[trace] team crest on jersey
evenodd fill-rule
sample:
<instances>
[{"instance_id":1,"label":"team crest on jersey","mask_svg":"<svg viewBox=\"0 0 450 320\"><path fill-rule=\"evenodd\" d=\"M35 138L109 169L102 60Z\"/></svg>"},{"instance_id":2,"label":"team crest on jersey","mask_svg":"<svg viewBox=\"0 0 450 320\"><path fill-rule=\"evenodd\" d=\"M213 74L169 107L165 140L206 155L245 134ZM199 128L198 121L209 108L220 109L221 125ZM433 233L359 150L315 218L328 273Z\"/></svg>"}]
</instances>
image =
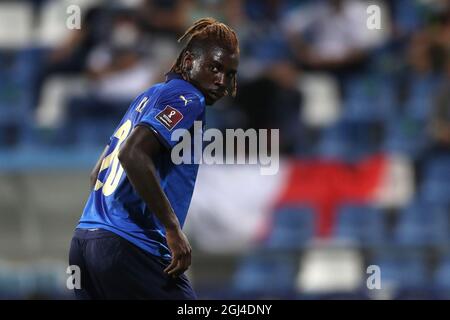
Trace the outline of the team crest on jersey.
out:
<instances>
[{"instance_id":1,"label":"team crest on jersey","mask_svg":"<svg viewBox=\"0 0 450 320\"><path fill-rule=\"evenodd\" d=\"M171 130L181 121L183 117L182 113L170 106L168 104L161 112L157 114L155 118L165 127L170 131Z\"/></svg>"}]
</instances>

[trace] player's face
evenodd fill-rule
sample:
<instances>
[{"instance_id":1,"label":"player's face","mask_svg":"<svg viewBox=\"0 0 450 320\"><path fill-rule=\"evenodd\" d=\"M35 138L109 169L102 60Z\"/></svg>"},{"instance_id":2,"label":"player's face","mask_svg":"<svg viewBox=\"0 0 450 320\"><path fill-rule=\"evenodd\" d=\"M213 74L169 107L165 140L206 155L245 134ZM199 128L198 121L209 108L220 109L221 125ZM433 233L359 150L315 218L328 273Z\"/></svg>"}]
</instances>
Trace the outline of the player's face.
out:
<instances>
[{"instance_id":1,"label":"player's face","mask_svg":"<svg viewBox=\"0 0 450 320\"><path fill-rule=\"evenodd\" d=\"M211 105L220 99L225 96L226 92L230 93L232 88L233 80L236 75L239 61L239 57L237 53L232 53L220 47L214 47L209 50L204 50L204 52L191 60L189 63L191 64L189 74L190 82L194 84L204 95L206 104Z\"/></svg>"}]
</instances>

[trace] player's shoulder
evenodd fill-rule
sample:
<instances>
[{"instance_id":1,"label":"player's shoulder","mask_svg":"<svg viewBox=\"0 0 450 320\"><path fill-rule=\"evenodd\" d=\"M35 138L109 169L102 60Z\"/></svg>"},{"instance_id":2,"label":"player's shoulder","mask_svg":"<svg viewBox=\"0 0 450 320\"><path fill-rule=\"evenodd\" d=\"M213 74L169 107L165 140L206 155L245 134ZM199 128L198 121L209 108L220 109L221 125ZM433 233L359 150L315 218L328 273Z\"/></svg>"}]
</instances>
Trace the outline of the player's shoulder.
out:
<instances>
[{"instance_id":1,"label":"player's shoulder","mask_svg":"<svg viewBox=\"0 0 450 320\"><path fill-rule=\"evenodd\" d=\"M163 84L160 94L164 100L175 103L177 102L185 104L191 103L200 106L204 106L205 102L204 96L191 84L181 79L174 79Z\"/></svg>"},{"instance_id":2,"label":"player's shoulder","mask_svg":"<svg viewBox=\"0 0 450 320\"><path fill-rule=\"evenodd\" d=\"M205 107L205 99L202 93L194 86L181 78L172 78L168 81L155 84L149 88L141 95L144 99L146 97L157 105L170 105L177 108L189 107L189 110L193 108L203 110Z\"/></svg>"},{"instance_id":3,"label":"player's shoulder","mask_svg":"<svg viewBox=\"0 0 450 320\"><path fill-rule=\"evenodd\" d=\"M164 84L165 83L157 83L153 85L145 90L140 96L145 96L149 97L151 96L158 95L162 88L163 88Z\"/></svg>"}]
</instances>

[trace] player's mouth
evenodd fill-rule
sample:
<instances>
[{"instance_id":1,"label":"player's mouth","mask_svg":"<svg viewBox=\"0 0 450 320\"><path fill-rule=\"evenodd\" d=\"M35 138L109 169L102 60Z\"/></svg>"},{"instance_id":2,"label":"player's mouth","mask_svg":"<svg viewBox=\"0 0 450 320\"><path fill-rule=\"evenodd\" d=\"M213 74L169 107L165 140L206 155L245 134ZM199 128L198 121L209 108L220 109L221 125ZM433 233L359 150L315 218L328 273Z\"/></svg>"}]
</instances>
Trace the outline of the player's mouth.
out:
<instances>
[{"instance_id":1,"label":"player's mouth","mask_svg":"<svg viewBox=\"0 0 450 320\"><path fill-rule=\"evenodd\" d=\"M208 93L209 97L213 100L216 101L220 99L224 96L224 92L215 90L209 90Z\"/></svg>"}]
</instances>

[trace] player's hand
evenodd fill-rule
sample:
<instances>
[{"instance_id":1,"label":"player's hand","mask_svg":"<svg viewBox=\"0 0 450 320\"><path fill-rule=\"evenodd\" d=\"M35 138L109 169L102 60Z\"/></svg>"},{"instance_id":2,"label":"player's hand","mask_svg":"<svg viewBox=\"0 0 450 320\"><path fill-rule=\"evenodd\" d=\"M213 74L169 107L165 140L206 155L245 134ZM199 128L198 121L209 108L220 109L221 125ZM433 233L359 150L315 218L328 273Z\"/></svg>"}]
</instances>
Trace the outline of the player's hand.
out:
<instances>
[{"instance_id":1,"label":"player's hand","mask_svg":"<svg viewBox=\"0 0 450 320\"><path fill-rule=\"evenodd\" d=\"M176 277L182 274L188 269L191 264L191 254L192 250L187 238L180 228L173 230L166 230L166 235L167 243L171 252L172 256L172 260L170 264L164 271L171 276Z\"/></svg>"}]
</instances>

